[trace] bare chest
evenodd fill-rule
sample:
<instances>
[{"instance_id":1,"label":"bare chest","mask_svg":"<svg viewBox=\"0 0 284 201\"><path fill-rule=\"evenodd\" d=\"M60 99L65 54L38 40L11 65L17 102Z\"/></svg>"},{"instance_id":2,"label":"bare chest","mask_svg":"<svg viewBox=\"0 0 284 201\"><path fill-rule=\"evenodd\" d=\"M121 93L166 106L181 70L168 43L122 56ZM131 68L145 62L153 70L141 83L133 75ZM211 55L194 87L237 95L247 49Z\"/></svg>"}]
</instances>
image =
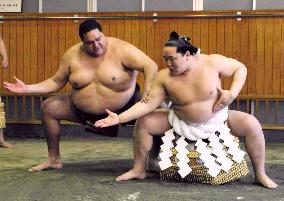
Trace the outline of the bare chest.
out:
<instances>
[{"instance_id":1,"label":"bare chest","mask_svg":"<svg viewBox=\"0 0 284 201\"><path fill-rule=\"evenodd\" d=\"M122 63L116 60L111 60L107 59L103 60L94 60L89 59L89 60L76 60L70 63L70 67L71 73L70 72L69 82L73 88L78 89L83 88L91 84L102 85L107 88L110 88L116 90L124 90L122 89L129 86L127 86L133 78L134 71L129 70L122 65Z\"/></svg>"},{"instance_id":2,"label":"bare chest","mask_svg":"<svg viewBox=\"0 0 284 201\"><path fill-rule=\"evenodd\" d=\"M195 74L191 76L187 76L181 77L178 76L168 80L165 87L168 95L173 102L178 105L184 105L196 102L199 102L211 100L216 98L217 96L217 87L220 87L220 80L217 74L203 74L199 73L201 74Z\"/></svg>"}]
</instances>

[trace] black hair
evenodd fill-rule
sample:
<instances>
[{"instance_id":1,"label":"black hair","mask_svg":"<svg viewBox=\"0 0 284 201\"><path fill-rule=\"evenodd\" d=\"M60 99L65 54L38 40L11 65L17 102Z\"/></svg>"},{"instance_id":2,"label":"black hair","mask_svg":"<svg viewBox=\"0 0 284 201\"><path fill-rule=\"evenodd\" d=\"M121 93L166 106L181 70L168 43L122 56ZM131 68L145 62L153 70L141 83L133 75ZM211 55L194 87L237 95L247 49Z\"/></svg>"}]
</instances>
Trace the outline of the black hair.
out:
<instances>
[{"instance_id":1,"label":"black hair","mask_svg":"<svg viewBox=\"0 0 284 201\"><path fill-rule=\"evenodd\" d=\"M84 37L84 34L92 30L97 29L101 32L102 32L102 28L101 25L95 20L93 19L89 19L84 21L80 24L79 29L79 35L82 41Z\"/></svg>"},{"instance_id":2,"label":"black hair","mask_svg":"<svg viewBox=\"0 0 284 201\"><path fill-rule=\"evenodd\" d=\"M188 51L189 51L191 55L195 55L198 51L200 49L194 46L190 43L189 42L190 38L186 36L184 36L180 37L177 32L173 31L172 31L170 35L170 37L167 42L166 42L164 46L167 47L177 47L177 53L181 53L183 55Z\"/></svg>"}]
</instances>

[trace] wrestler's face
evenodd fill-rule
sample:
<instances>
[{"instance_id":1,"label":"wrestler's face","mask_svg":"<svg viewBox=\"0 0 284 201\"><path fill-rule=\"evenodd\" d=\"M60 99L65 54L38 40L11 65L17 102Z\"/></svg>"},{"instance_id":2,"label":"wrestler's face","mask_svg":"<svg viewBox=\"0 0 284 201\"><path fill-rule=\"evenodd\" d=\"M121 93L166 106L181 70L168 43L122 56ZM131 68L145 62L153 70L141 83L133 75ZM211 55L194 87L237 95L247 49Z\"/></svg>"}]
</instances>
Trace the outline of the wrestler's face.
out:
<instances>
[{"instance_id":1,"label":"wrestler's face","mask_svg":"<svg viewBox=\"0 0 284 201\"><path fill-rule=\"evenodd\" d=\"M183 73L188 70L186 66L187 55L182 55L181 53L177 53L176 50L178 48L174 47L164 47L163 52L163 57L166 63L171 74L172 75L179 75Z\"/></svg>"},{"instance_id":2,"label":"wrestler's face","mask_svg":"<svg viewBox=\"0 0 284 201\"><path fill-rule=\"evenodd\" d=\"M86 52L90 55L96 57L101 56L104 54L105 54L107 47L107 40L104 34L97 29L94 29L84 34L83 42L83 46Z\"/></svg>"}]
</instances>

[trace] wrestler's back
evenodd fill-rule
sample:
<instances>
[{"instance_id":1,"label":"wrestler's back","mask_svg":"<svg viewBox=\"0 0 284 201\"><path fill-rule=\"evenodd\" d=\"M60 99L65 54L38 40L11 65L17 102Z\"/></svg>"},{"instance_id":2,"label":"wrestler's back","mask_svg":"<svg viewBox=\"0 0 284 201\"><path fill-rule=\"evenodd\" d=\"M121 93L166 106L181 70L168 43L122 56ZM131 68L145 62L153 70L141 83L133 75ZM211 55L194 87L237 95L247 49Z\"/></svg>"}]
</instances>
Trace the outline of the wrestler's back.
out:
<instances>
[{"instance_id":1,"label":"wrestler's back","mask_svg":"<svg viewBox=\"0 0 284 201\"><path fill-rule=\"evenodd\" d=\"M217 87L221 89L221 83L218 72L217 72L209 66L204 65L202 68L197 69L182 75L174 76L170 76L169 72L168 69L164 69L169 73L165 73L165 77L166 76L164 85L170 98L172 102L172 107L179 118L185 121L196 123L206 122L214 116L212 109L218 97Z\"/></svg>"},{"instance_id":2,"label":"wrestler's back","mask_svg":"<svg viewBox=\"0 0 284 201\"><path fill-rule=\"evenodd\" d=\"M124 106L132 96L135 89L135 85L137 73L136 71L127 69L122 65L123 62L115 44L117 40L112 37L109 41L108 49L105 55L98 57L92 57L81 50L80 45L76 45L70 53L70 71L69 82L72 87L71 95L73 103L81 110L87 113L100 114L105 113L105 108L115 111Z\"/></svg>"}]
</instances>

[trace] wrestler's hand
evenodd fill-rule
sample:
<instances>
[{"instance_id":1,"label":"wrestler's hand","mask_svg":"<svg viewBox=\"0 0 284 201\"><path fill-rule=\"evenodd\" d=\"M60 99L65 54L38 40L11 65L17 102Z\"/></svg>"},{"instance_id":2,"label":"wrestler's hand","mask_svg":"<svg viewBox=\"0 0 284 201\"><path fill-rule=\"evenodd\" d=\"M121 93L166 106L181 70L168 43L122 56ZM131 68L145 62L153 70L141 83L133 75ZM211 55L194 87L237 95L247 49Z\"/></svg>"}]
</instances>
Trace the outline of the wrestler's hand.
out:
<instances>
[{"instance_id":1,"label":"wrestler's hand","mask_svg":"<svg viewBox=\"0 0 284 201\"><path fill-rule=\"evenodd\" d=\"M213 112L216 112L224 108L229 105L229 104L233 102L234 99L230 91L228 90L224 90L217 88L218 94L218 99L216 103L214 104L213 108Z\"/></svg>"},{"instance_id":2,"label":"wrestler's hand","mask_svg":"<svg viewBox=\"0 0 284 201\"><path fill-rule=\"evenodd\" d=\"M2 61L2 65L4 68L8 68L8 59L3 59Z\"/></svg>"},{"instance_id":3,"label":"wrestler's hand","mask_svg":"<svg viewBox=\"0 0 284 201\"><path fill-rule=\"evenodd\" d=\"M107 112L109 116L107 118L96 121L94 125L96 127L107 127L112 126L118 124L119 124L119 118L117 114L112 112L107 109L106 108L106 112Z\"/></svg>"},{"instance_id":4,"label":"wrestler's hand","mask_svg":"<svg viewBox=\"0 0 284 201\"><path fill-rule=\"evenodd\" d=\"M27 85L22 81L18 79L14 76L14 78L16 81L16 83L14 84L6 82L4 82L4 87L9 90L15 93L27 93Z\"/></svg>"}]
</instances>

